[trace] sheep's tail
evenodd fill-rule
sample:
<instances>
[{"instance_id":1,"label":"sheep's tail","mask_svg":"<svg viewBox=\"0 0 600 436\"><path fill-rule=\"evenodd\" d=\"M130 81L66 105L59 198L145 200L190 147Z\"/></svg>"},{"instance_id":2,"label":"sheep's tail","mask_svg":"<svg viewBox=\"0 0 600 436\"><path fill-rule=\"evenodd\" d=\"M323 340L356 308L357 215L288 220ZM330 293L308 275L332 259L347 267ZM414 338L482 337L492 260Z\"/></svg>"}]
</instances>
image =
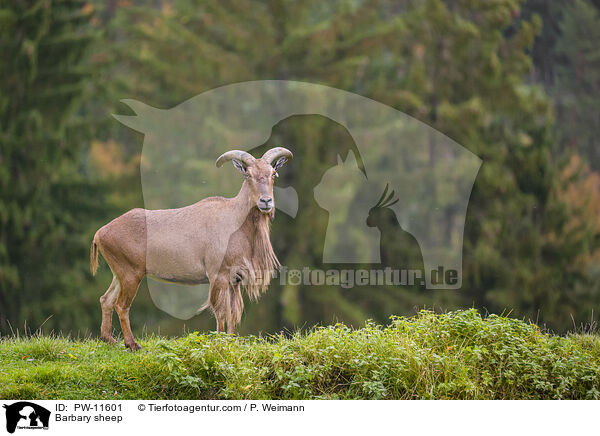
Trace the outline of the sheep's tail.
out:
<instances>
[{"instance_id":1,"label":"sheep's tail","mask_svg":"<svg viewBox=\"0 0 600 436\"><path fill-rule=\"evenodd\" d=\"M97 232L94 236L91 246L90 255L90 269L93 276L96 274L98 266L98 257L97 236Z\"/></svg>"}]
</instances>

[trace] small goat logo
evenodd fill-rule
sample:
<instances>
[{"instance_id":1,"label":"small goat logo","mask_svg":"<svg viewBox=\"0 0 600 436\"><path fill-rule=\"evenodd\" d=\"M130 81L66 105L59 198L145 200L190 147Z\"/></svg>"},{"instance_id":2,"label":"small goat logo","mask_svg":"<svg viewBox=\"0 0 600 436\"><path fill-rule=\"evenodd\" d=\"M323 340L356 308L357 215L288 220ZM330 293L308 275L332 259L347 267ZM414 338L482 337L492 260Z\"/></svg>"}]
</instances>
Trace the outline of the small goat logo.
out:
<instances>
[{"instance_id":1,"label":"small goat logo","mask_svg":"<svg viewBox=\"0 0 600 436\"><path fill-rule=\"evenodd\" d=\"M17 402L10 405L2 405L6 410L6 428L9 433L14 433L16 428L23 429L48 429L50 416L50 411L34 403L24 401L20 402Z\"/></svg>"}]
</instances>

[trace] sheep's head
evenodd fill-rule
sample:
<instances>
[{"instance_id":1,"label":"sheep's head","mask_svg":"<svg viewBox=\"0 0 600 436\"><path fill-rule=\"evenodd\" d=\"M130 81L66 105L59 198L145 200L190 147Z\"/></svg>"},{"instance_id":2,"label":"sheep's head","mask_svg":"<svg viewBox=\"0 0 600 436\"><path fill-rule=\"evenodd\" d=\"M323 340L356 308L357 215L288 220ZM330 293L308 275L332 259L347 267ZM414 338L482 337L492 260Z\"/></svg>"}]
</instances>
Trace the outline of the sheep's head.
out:
<instances>
[{"instance_id":1,"label":"sheep's head","mask_svg":"<svg viewBox=\"0 0 600 436\"><path fill-rule=\"evenodd\" d=\"M277 171L280 168L289 160L293 158L293 154L288 149L281 147L277 147L267 151L261 158L257 159L250 154L244 151L236 150L229 151L220 156L216 162L217 167L221 167L225 162L231 160L233 164L244 176L249 189L251 202L256 205L259 211L265 214L270 214L274 211L275 205L273 194L273 187L274 179L278 176Z\"/></svg>"}]
</instances>

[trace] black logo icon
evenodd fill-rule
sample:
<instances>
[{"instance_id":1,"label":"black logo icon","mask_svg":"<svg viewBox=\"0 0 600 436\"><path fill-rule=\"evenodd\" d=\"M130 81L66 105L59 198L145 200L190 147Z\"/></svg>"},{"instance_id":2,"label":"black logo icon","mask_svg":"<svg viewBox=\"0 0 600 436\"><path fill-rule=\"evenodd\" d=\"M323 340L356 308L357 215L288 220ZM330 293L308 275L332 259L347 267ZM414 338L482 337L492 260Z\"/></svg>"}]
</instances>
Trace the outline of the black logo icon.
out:
<instances>
[{"instance_id":1,"label":"black logo icon","mask_svg":"<svg viewBox=\"0 0 600 436\"><path fill-rule=\"evenodd\" d=\"M17 426L21 429L48 429L50 415L50 411L39 405L29 402L21 401L23 402L17 402L10 405L2 405L6 410L6 428L9 433L14 433Z\"/></svg>"}]
</instances>

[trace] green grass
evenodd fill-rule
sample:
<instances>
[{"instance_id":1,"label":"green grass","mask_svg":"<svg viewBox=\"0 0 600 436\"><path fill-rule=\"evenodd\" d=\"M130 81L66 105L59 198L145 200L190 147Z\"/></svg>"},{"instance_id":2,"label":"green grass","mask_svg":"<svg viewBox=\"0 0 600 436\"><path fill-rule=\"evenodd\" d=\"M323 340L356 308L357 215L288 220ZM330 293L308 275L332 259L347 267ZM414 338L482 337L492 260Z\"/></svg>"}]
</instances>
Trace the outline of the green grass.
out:
<instances>
[{"instance_id":1,"label":"green grass","mask_svg":"<svg viewBox=\"0 0 600 436\"><path fill-rule=\"evenodd\" d=\"M343 325L315 328L307 333L264 338L192 333L186 337L170 339L151 336L141 340L144 351L132 354L120 346L110 346L96 340L76 341L60 337L6 338L0 342L0 399L312 399L316 398L369 399L600 399L600 337L593 334L573 334L562 337L541 332L537 326L518 320L492 315L483 319L475 309L438 315L425 311L412 318L395 318L385 327L369 324L355 331Z\"/></svg>"}]
</instances>

